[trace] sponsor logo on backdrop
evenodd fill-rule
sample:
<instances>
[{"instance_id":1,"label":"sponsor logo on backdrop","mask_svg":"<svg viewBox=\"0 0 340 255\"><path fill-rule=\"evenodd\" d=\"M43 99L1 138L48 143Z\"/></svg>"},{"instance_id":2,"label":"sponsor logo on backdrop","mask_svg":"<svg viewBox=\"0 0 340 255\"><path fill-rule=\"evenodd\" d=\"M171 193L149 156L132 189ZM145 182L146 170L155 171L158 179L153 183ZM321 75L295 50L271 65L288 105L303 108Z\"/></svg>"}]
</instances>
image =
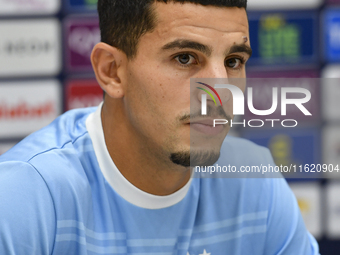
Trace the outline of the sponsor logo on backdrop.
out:
<instances>
[{"instance_id":1,"label":"sponsor logo on backdrop","mask_svg":"<svg viewBox=\"0 0 340 255\"><path fill-rule=\"evenodd\" d=\"M326 171L332 171L339 175L339 169L336 164L331 170L331 166L327 165L327 170L323 169L324 165L320 165L321 160L320 143L320 134L318 129L314 128L296 128L292 129L260 130L248 129L243 133L243 137L250 140L259 145L269 148L272 156L277 166L288 166L291 170L283 173L284 177L289 178L317 178L322 176Z\"/></svg>"},{"instance_id":2,"label":"sponsor logo on backdrop","mask_svg":"<svg viewBox=\"0 0 340 255\"><path fill-rule=\"evenodd\" d=\"M294 183L289 185L290 186L297 199L300 210L305 223L308 230L313 236L317 238L321 237L322 233L321 220L321 189L318 183Z\"/></svg>"},{"instance_id":3,"label":"sponsor logo on backdrop","mask_svg":"<svg viewBox=\"0 0 340 255\"><path fill-rule=\"evenodd\" d=\"M0 83L0 138L6 138L23 137L43 127L53 121L61 112L60 102L61 98L60 90L61 88L59 83L54 80L43 80L45 81L19 82Z\"/></svg>"},{"instance_id":4,"label":"sponsor logo on backdrop","mask_svg":"<svg viewBox=\"0 0 340 255\"><path fill-rule=\"evenodd\" d=\"M331 122L338 122L340 119L340 112L339 110L340 104L339 100L340 96L340 66L335 65L333 66L327 66L323 74L327 78L322 80L322 97L323 101L322 110L322 114L324 119Z\"/></svg>"},{"instance_id":5,"label":"sponsor logo on backdrop","mask_svg":"<svg viewBox=\"0 0 340 255\"><path fill-rule=\"evenodd\" d=\"M61 1L59 0L28 0L30 1L24 0L0 0L0 15L24 15L53 14L57 12L59 10Z\"/></svg>"},{"instance_id":6,"label":"sponsor logo on backdrop","mask_svg":"<svg viewBox=\"0 0 340 255\"><path fill-rule=\"evenodd\" d=\"M2 35L0 38L0 77L19 76L54 75L59 73L61 65L61 59L59 22L55 19L36 19L32 20L0 21L0 34Z\"/></svg>"},{"instance_id":7,"label":"sponsor logo on backdrop","mask_svg":"<svg viewBox=\"0 0 340 255\"><path fill-rule=\"evenodd\" d=\"M340 8L333 8L333 7L330 9L326 9L323 16L324 20L323 21L323 28L325 36L325 44L324 42L325 50L324 48L326 60L331 61L339 61L340 59Z\"/></svg>"},{"instance_id":8,"label":"sponsor logo on backdrop","mask_svg":"<svg viewBox=\"0 0 340 255\"><path fill-rule=\"evenodd\" d=\"M340 49L340 21L339 23L335 23L331 24L330 28L329 28L330 46L334 48L335 49Z\"/></svg>"},{"instance_id":9,"label":"sponsor logo on backdrop","mask_svg":"<svg viewBox=\"0 0 340 255\"><path fill-rule=\"evenodd\" d=\"M85 107L98 106L103 99L103 92L101 88L95 79L85 80L79 79L81 80L72 80L67 83L66 90L66 109L68 110L72 109Z\"/></svg>"},{"instance_id":10,"label":"sponsor logo on backdrop","mask_svg":"<svg viewBox=\"0 0 340 255\"><path fill-rule=\"evenodd\" d=\"M248 0L247 8L250 10L255 10L259 9L263 10L272 9L278 10L279 9L295 9L304 8L302 9L311 8L315 8L319 7L322 3L322 0L302 0L298 1L294 0L278 0L274 1L260 0ZM337 0L332 0L335 1Z\"/></svg>"},{"instance_id":11,"label":"sponsor logo on backdrop","mask_svg":"<svg viewBox=\"0 0 340 255\"><path fill-rule=\"evenodd\" d=\"M300 28L295 24L287 24L283 16L279 14L275 14L271 15L266 15L262 16L261 21L261 25L259 31L259 39L261 43L259 48L260 56L265 59L269 59L277 57L297 58L301 54L300 49L301 33Z\"/></svg>"},{"instance_id":12,"label":"sponsor logo on backdrop","mask_svg":"<svg viewBox=\"0 0 340 255\"><path fill-rule=\"evenodd\" d=\"M330 124L323 127L323 156L324 162L325 164L329 164L338 165L340 161L340 125L338 124ZM327 177L332 178L332 177L337 178L338 178L339 174L338 171L326 172Z\"/></svg>"},{"instance_id":13,"label":"sponsor logo on backdrop","mask_svg":"<svg viewBox=\"0 0 340 255\"><path fill-rule=\"evenodd\" d=\"M318 27L318 16L316 12L310 11L299 12L295 11L287 12L288 11L281 12L274 11L270 12L259 12L249 13L249 30L253 52L252 57L248 62L248 66L271 65L283 65L287 66L312 64L313 63L317 64L318 60L318 47L317 43L319 39L316 32Z\"/></svg>"},{"instance_id":14,"label":"sponsor logo on backdrop","mask_svg":"<svg viewBox=\"0 0 340 255\"><path fill-rule=\"evenodd\" d=\"M95 11L96 9L97 4L97 0L66 0L68 7L70 10L71 11L81 12L90 11Z\"/></svg>"},{"instance_id":15,"label":"sponsor logo on backdrop","mask_svg":"<svg viewBox=\"0 0 340 255\"><path fill-rule=\"evenodd\" d=\"M94 45L100 42L100 33L99 26L97 18L71 18L66 21L66 32L67 42L66 53L67 57L66 58L68 71L92 71L92 67L90 57Z\"/></svg>"},{"instance_id":16,"label":"sponsor logo on backdrop","mask_svg":"<svg viewBox=\"0 0 340 255\"><path fill-rule=\"evenodd\" d=\"M33 39L33 37L30 41L29 39L23 40L10 40L3 44L2 53L3 56L10 57L33 57L45 54L49 54L54 51L56 50L56 46L55 42L50 42L52 41Z\"/></svg>"},{"instance_id":17,"label":"sponsor logo on backdrop","mask_svg":"<svg viewBox=\"0 0 340 255\"><path fill-rule=\"evenodd\" d=\"M9 106L6 101L0 103L0 121L3 120L8 120L37 118L42 118L50 115L57 111L54 108L54 103L49 100L40 104L35 105L31 105L23 100L23 101L15 105L13 105Z\"/></svg>"},{"instance_id":18,"label":"sponsor logo on backdrop","mask_svg":"<svg viewBox=\"0 0 340 255\"><path fill-rule=\"evenodd\" d=\"M98 1L99 0L85 0L85 3L88 5L95 5L96 7L96 5Z\"/></svg>"},{"instance_id":19,"label":"sponsor logo on backdrop","mask_svg":"<svg viewBox=\"0 0 340 255\"><path fill-rule=\"evenodd\" d=\"M247 69L247 78L318 78L320 77L320 73L318 69L302 70L287 70L281 71L283 70L277 71L273 71L269 72L264 69L260 69L262 70L254 70L248 71Z\"/></svg>"},{"instance_id":20,"label":"sponsor logo on backdrop","mask_svg":"<svg viewBox=\"0 0 340 255\"><path fill-rule=\"evenodd\" d=\"M326 218L325 216L326 222L326 229L327 237L331 239L339 239L340 237L340 227L339 229L340 223L340 195L339 197L340 191L340 182L338 181L334 181L330 183L329 183L326 188L326 194L327 208L325 211L327 214Z\"/></svg>"}]
</instances>

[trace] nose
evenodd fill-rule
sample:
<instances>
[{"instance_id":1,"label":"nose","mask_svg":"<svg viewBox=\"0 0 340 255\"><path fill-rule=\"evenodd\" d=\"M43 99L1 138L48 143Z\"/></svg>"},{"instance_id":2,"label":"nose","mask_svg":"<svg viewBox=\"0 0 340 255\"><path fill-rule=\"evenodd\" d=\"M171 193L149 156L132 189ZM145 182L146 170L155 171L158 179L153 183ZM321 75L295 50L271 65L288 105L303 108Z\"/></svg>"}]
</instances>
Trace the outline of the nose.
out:
<instances>
[{"instance_id":1,"label":"nose","mask_svg":"<svg viewBox=\"0 0 340 255\"><path fill-rule=\"evenodd\" d=\"M207 82L203 82L199 81L202 79L198 79L197 83L196 81L197 87L196 85L197 92L197 96L199 101L202 102L202 100L206 102L209 104L217 106L222 105L222 97L221 99L220 93L215 90L214 85L215 84L217 80L215 79L210 79L206 80L206 79L203 80Z\"/></svg>"},{"instance_id":2,"label":"nose","mask_svg":"<svg viewBox=\"0 0 340 255\"><path fill-rule=\"evenodd\" d=\"M195 88L197 91L197 98L201 104L202 100L202 95L205 95L206 99L207 104L213 106L213 105L218 106L223 105L223 103L229 100L231 96L229 90L225 89L215 89L215 84L228 84L228 75L224 64L216 63L211 63L200 71L199 78L195 79ZM197 89L198 86L202 89Z\"/></svg>"},{"instance_id":3,"label":"nose","mask_svg":"<svg viewBox=\"0 0 340 255\"><path fill-rule=\"evenodd\" d=\"M225 66L224 65L224 61L221 61L215 62L212 61L208 63L207 64L201 71L199 76L201 77L199 78L216 78L227 79L228 77L227 71Z\"/></svg>"}]
</instances>

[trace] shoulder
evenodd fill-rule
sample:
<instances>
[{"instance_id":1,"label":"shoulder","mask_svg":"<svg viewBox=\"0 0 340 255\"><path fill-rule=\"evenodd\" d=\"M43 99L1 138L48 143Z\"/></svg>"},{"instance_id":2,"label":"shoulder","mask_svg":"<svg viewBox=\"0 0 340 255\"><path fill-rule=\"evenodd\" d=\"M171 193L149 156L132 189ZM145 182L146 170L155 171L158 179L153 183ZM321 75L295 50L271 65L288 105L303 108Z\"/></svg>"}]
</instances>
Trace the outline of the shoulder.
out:
<instances>
[{"instance_id":1,"label":"shoulder","mask_svg":"<svg viewBox=\"0 0 340 255\"><path fill-rule=\"evenodd\" d=\"M17 202L18 207L20 207L20 204L27 200L28 196L33 198L35 203L40 198L47 203L52 201L48 187L38 171L30 163L17 161L8 161L0 163L0 191L1 203L7 201L13 205Z\"/></svg>"},{"instance_id":2,"label":"shoulder","mask_svg":"<svg viewBox=\"0 0 340 255\"><path fill-rule=\"evenodd\" d=\"M34 133L26 138L12 149L0 157L0 179L6 182L10 185L15 186L23 180L25 184L24 188L29 190L34 187L34 180L38 180L46 186L44 192L49 192L55 202L63 197L72 199L75 194L81 195L89 190L86 170L84 166L93 164L96 160L93 149L92 142L87 132L85 123L87 118L90 113L94 112L96 108L85 108L70 111L62 115L54 121L48 126Z\"/></svg>"},{"instance_id":3,"label":"shoulder","mask_svg":"<svg viewBox=\"0 0 340 255\"><path fill-rule=\"evenodd\" d=\"M0 254L51 254L53 248L54 238L54 234L56 230L56 219L54 203L48 187L43 179L33 166L29 163L17 161L9 161L0 163L0 205L0 231L1 235L0 246Z\"/></svg>"},{"instance_id":4,"label":"shoulder","mask_svg":"<svg viewBox=\"0 0 340 255\"><path fill-rule=\"evenodd\" d=\"M6 191L10 192L13 191L17 193L23 190L27 187L34 187L34 190L37 190L38 188L45 189L46 185L40 175L37 171L30 163L19 161L8 161L4 162L0 162L0 185L2 192ZM17 190L14 188L19 185L21 188ZM28 179L32 185L28 185ZM25 185L21 186L24 182Z\"/></svg>"},{"instance_id":5,"label":"shoulder","mask_svg":"<svg viewBox=\"0 0 340 255\"><path fill-rule=\"evenodd\" d=\"M96 108L83 108L69 111L60 116L47 126L28 136L6 153L0 157L0 162L12 161L16 161L28 162L32 158L36 156L52 150L62 149L66 144L74 142L87 132L85 124L86 119L90 113L94 112Z\"/></svg>"}]
</instances>

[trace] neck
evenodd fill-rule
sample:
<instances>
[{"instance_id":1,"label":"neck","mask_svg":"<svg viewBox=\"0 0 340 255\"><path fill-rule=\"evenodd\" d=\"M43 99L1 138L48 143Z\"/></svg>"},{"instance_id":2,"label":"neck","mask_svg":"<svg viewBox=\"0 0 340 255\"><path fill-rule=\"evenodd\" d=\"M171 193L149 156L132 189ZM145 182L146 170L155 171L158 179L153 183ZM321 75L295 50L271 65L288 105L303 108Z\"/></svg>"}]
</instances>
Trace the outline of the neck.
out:
<instances>
[{"instance_id":1,"label":"neck","mask_svg":"<svg viewBox=\"0 0 340 255\"><path fill-rule=\"evenodd\" d=\"M122 175L132 184L136 187L145 192L155 195L163 196L172 194L183 187L190 180L190 169L182 166L177 165L171 162L169 156L154 146L133 129L127 120L124 114L123 103L119 100L112 100L105 100L103 106L101 116L105 141L109 154Z\"/></svg>"}]
</instances>

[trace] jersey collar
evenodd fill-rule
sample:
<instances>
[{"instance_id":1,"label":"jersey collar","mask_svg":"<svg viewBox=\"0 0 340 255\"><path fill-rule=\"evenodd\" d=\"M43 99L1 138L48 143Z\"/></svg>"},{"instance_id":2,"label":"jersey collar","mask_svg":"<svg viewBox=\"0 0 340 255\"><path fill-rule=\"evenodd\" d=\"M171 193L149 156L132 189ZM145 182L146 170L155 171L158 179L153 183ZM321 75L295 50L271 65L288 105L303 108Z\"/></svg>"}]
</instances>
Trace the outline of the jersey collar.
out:
<instances>
[{"instance_id":1,"label":"jersey collar","mask_svg":"<svg viewBox=\"0 0 340 255\"><path fill-rule=\"evenodd\" d=\"M172 206L180 202L186 195L190 187L192 181L192 177L185 186L171 195L163 196L158 196L147 193L139 189L129 182L120 172L111 158L107 149L105 141L101 118L101 111L103 103L101 103L95 112L89 115L86 121L86 127L92 141L96 157L103 176L113 189L123 198L127 201L139 207L150 209L160 209Z\"/></svg>"}]
</instances>

